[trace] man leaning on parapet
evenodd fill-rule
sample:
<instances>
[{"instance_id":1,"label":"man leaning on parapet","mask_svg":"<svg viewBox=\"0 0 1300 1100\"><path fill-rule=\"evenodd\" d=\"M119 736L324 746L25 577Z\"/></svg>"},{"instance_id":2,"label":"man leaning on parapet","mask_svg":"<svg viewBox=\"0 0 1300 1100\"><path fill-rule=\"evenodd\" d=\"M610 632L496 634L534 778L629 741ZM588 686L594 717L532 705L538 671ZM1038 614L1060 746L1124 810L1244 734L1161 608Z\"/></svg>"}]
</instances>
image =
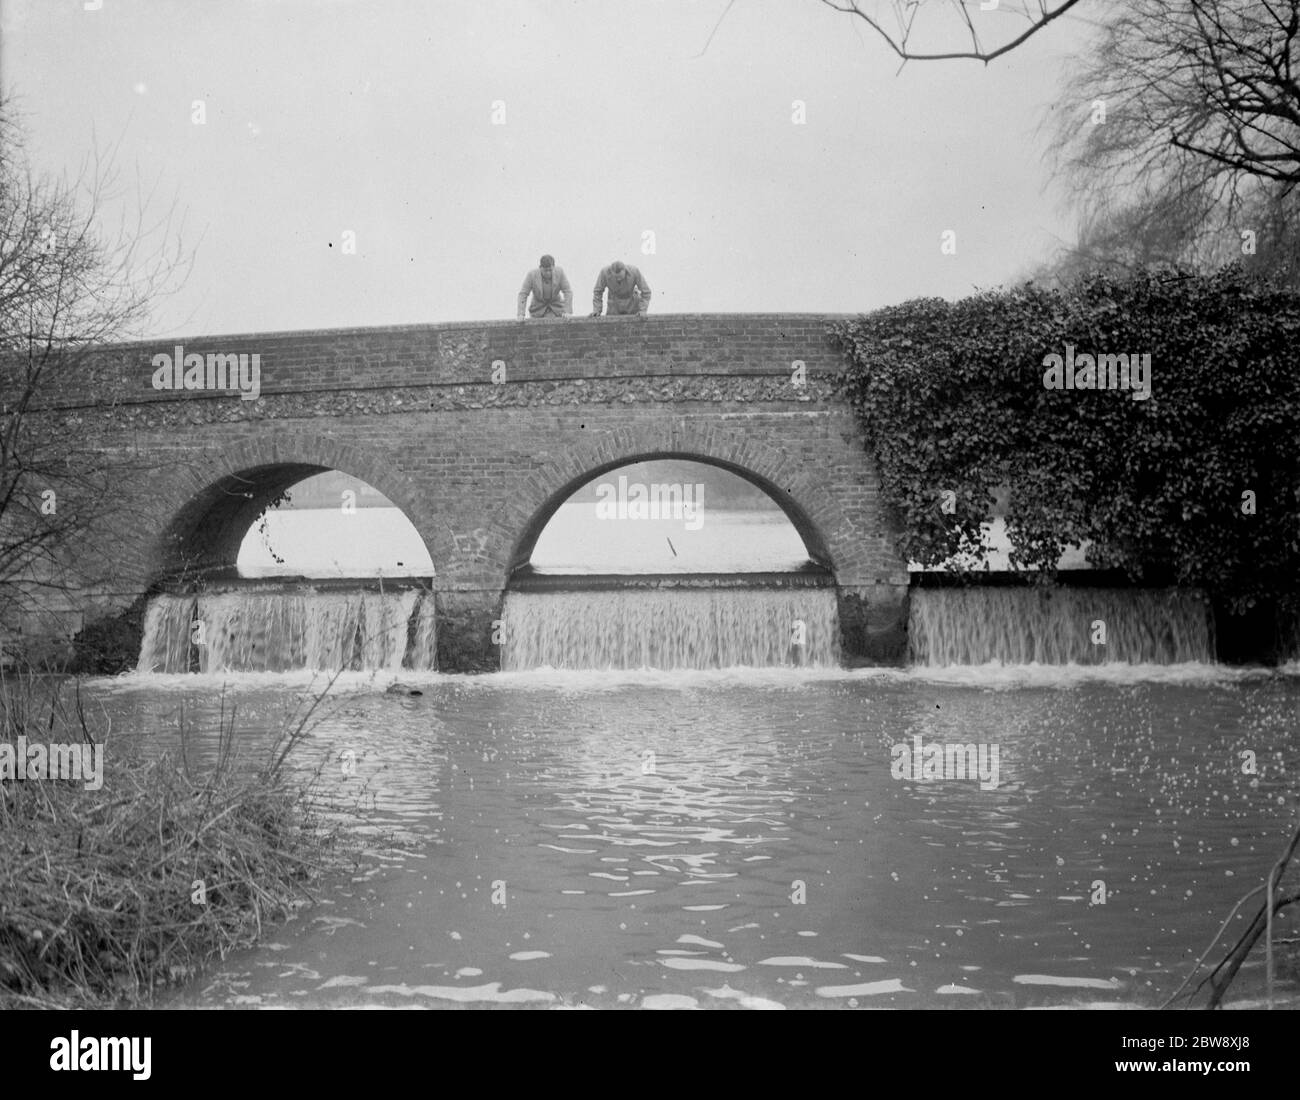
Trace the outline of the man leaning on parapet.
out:
<instances>
[{"instance_id":1,"label":"man leaning on parapet","mask_svg":"<svg viewBox=\"0 0 1300 1100\"><path fill-rule=\"evenodd\" d=\"M530 293L533 301L527 308L533 318L572 316L572 290L563 269L556 266L553 256L547 254L540 258L539 267L529 272L518 295L517 319L522 321Z\"/></svg>"},{"instance_id":2,"label":"man leaning on parapet","mask_svg":"<svg viewBox=\"0 0 1300 1100\"><path fill-rule=\"evenodd\" d=\"M635 314L645 317L651 296L651 289L637 267L616 261L601 270L594 288L592 317L599 317L603 310L605 289L609 290L608 315L628 315Z\"/></svg>"}]
</instances>

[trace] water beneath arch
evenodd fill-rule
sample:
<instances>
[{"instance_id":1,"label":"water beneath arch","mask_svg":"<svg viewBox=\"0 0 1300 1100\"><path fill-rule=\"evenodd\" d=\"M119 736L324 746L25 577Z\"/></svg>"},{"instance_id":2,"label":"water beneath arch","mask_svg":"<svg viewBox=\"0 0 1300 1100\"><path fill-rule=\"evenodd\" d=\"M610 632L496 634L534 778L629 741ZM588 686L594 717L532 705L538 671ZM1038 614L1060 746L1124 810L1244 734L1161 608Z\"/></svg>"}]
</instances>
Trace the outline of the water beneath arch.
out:
<instances>
[{"instance_id":1,"label":"water beneath arch","mask_svg":"<svg viewBox=\"0 0 1300 1100\"><path fill-rule=\"evenodd\" d=\"M544 593L508 592L503 610L504 644L502 667L507 671L544 667L563 669L715 669L733 667L837 667L840 662L840 632L835 589L766 589L702 588L698 589L582 591Z\"/></svg>"},{"instance_id":2,"label":"water beneath arch","mask_svg":"<svg viewBox=\"0 0 1300 1100\"><path fill-rule=\"evenodd\" d=\"M433 595L410 589L395 591L271 591L260 589L195 595L157 595L147 606L137 671L145 672L283 671L297 669L433 669L436 662L436 616Z\"/></svg>"}]
</instances>

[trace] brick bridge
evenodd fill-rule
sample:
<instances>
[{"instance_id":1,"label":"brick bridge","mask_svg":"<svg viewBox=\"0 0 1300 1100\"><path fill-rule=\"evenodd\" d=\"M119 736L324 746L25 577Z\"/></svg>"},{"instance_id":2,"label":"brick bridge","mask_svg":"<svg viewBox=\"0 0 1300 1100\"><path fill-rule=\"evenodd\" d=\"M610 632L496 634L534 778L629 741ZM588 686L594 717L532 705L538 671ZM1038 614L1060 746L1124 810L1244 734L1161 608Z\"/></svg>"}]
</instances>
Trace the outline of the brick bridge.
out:
<instances>
[{"instance_id":1,"label":"brick bridge","mask_svg":"<svg viewBox=\"0 0 1300 1100\"><path fill-rule=\"evenodd\" d=\"M449 670L497 667L490 631L513 571L525 564L546 521L574 489L607 470L637 460L670 456L702 461L735 472L763 489L783 508L805 541L811 558L831 571L838 587L845 656L852 661L902 661L907 577L878 510L877 475L850 407L832 393L828 378L841 362L825 333L829 316L755 314L441 324L162 340L105 348L78 377L63 379L40 414L51 429L123 459L127 472L113 480L109 513L120 518L111 534L98 533L83 551L111 570L111 581L83 587L74 602L77 622L86 623L121 613L144 594L180 576L234 565L243 536L267 504L294 483L327 469L343 471L369 483L404 511L424 541L434 564L439 622L439 667ZM235 392L155 390L153 357L179 344L189 353L260 355L261 398L243 401ZM804 364L806 384L794 383L797 362Z\"/></svg>"}]
</instances>

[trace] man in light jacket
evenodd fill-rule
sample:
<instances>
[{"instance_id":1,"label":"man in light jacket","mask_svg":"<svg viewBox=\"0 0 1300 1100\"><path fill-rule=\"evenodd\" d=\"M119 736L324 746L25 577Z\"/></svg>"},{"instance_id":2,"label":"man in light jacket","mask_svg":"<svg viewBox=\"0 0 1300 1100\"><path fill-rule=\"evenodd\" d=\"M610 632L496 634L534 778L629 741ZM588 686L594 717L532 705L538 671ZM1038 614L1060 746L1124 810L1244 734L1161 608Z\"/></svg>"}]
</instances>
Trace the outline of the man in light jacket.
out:
<instances>
[{"instance_id":1,"label":"man in light jacket","mask_svg":"<svg viewBox=\"0 0 1300 1100\"><path fill-rule=\"evenodd\" d=\"M601 270L594 288L592 317L599 317L603 310L605 289L609 290L608 315L646 315L651 295L651 289L637 267L616 261Z\"/></svg>"},{"instance_id":2,"label":"man in light jacket","mask_svg":"<svg viewBox=\"0 0 1300 1100\"><path fill-rule=\"evenodd\" d=\"M532 301L528 308L532 318L572 316L572 290L563 269L556 266L553 256L547 254L540 258L539 267L529 272L518 295L517 310L517 320L523 320L525 307L531 294Z\"/></svg>"}]
</instances>

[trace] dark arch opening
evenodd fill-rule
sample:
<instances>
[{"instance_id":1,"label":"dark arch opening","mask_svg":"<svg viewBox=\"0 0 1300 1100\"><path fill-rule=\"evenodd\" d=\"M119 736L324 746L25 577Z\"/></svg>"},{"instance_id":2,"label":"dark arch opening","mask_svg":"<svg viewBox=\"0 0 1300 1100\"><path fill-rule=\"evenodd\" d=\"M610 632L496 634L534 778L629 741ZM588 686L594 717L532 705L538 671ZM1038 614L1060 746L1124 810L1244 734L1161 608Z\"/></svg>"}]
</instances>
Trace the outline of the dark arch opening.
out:
<instances>
[{"instance_id":1,"label":"dark arch opening","mask_svg":"<svg viewBox=\"0 0 1300 1100\"><path fill-rule=\"evenodd\" d=\"M200 490L179 510L161 537L162 572L159 581L164 584L185 584L201 579L238 577L240 550L247 535L266 510L282 500L294 487L320 474L341 473L363 486L370 486L364 480L320 464L291 462L257 466L227 474ZM428 548L419 540L427 558ZM392 503L376 492L387 505Z\"/></svg>"},{"instance_id":2,"label":"dark arch opening","mask_svg":"<svg viewBox=\"0 0 1300 1100\"><path fill-rule=\"evenodd\" d=\"M559 510L575 492L606 474L639 463L660 460L687 461L713 467L731 473L756 487L784 513L802 541L811 564L805 573L833 579L834 563L825 538L788 490L740 465L690 451L655 450L635 453L600 464L569 480L552 494L530 519L516 543L508 569L512 582L532 575L531 559L541 534Z\"/></svg>"}]
</instances>

